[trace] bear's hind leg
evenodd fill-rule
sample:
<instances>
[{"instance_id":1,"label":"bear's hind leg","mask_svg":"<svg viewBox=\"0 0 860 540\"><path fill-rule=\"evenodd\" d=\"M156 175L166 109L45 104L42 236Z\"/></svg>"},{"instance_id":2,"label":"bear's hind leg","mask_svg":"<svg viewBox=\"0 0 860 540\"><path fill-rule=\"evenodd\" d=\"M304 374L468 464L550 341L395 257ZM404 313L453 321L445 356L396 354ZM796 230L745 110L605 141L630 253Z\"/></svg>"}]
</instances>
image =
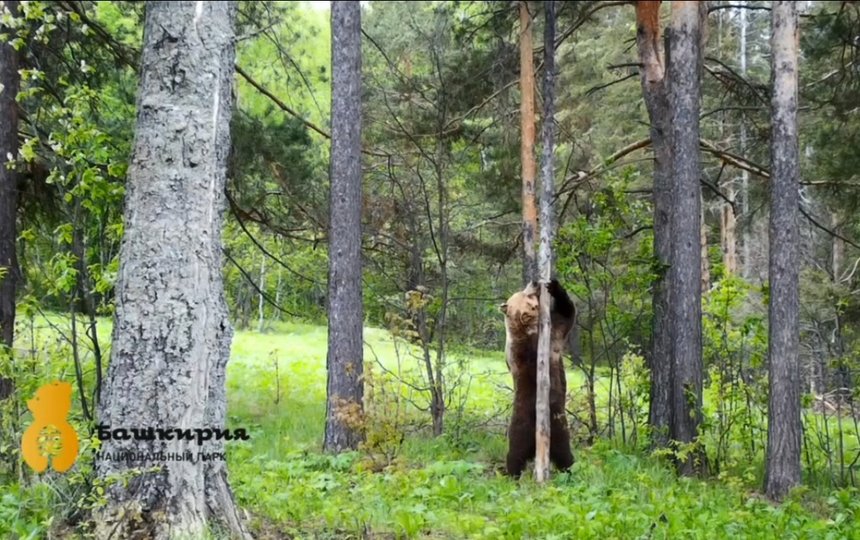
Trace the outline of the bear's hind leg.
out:
<instances>
[{"instance_id":1,"label":"bear's hind leg","mask_svg":"<svg viewBox=\"0 0 860 540\"><path fill-rule=\"evenodd\" d=\"M508 474L515 478L519 478L525 468L528 461L534 457L535 453L535 421L533 415L517 415L515 410L509 429L508 437L509 439L509 445L506 462L506 469Z\"/></svg>"},{"instance_id":2,"label":"bear's hind leg","mask_svg":"<svg viewBox=\"0 0 860 540\"><path fill-rule=\"evenodd\" d=\"M567 471L573 465L574 459L571 451L569 430L565 413L563 412L553 412L551 422L550 459L560 471Z\"/></svg>"}]
</instances>

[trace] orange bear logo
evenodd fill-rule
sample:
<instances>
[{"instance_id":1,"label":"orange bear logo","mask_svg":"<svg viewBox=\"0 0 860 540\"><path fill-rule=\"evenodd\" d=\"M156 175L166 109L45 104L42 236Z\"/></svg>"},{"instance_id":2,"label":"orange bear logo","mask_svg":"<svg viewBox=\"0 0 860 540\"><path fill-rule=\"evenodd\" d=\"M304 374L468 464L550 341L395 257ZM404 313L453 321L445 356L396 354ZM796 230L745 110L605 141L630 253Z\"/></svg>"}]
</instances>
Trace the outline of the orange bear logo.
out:
<instances>
[{"instance_id":1,"label":"orange bear logo","mask_svg":"<svg viewBox=\"0 0 860 540\"><path fill-rule=\"evenodd\" d=\"M72 386L67 382L55 382L41 386L32 399L28 401L28 406L34 417L33 423L25 430L22 440L22 454L26 463L36 472L44 472L48 466L48 455L53 456L51 464L55 471L64 472L70 469L77 459L79 448L78 435L66 419L71 407ZM40 441L43 430L51 426L55 431L55 436L45 446L44 439ZM51 447L46 452L44 446Z\"/></svg>"}]
</instances>

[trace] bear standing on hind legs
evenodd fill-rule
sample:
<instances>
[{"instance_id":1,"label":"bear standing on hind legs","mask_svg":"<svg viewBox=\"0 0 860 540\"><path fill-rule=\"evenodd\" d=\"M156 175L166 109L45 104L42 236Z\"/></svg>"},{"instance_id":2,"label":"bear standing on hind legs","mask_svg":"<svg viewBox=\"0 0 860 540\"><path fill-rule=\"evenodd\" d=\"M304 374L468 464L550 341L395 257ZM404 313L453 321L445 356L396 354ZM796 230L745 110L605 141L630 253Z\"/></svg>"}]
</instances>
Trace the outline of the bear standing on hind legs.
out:
<instances>
[{"instance_id":1,"label":"bear standing on hind legs","mask_svg":"<svg viewBox=\"0 0 860 540\"><path fill-rule=\"evenodd\" d=\"M525 289L512 295L500 308L505 315L506 337L506 360L514 381L514 401L512 417L508 432L509 444L506 467L507 473L518 478L529 460L535 456L535 430L536 380L539 304L540 289L537 282L531 282ZM550 443L550 460L561 470L567 470L573 463L568 425L565 412L566 382L562 356L575 319L575 308L565 289L554 279L547 285L551 300L550 407L551 422Z\"/></svg>"}]
</instances>

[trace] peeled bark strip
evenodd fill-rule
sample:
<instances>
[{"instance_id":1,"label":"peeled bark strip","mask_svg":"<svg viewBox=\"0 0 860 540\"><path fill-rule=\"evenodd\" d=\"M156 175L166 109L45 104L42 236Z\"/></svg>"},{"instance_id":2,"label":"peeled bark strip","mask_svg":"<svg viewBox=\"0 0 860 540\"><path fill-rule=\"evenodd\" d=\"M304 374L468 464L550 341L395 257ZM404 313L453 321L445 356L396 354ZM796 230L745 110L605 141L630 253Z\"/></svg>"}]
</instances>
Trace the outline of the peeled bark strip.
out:
<instances>
[{"instance_id":1,"label":"peeled bark strip","mask_svg":"<svg viewBox=\"0 0 860 540\"><path fill-rule=\"evenodd\" d=\"M551 331L550 295L546 285L551 278L552 260L552 241L554 232L552 202L554 195L554 94L555 72L554 51L555 35L555 4L553 0L544 2L545 8L544 47L545 53L544 63L542 131L541 194L540 200L541 214L539 265L541 282L539 305L539 327L536 378L536 433L535 476L536 481L541 483L549 480L550 422L550 377Z\"/></svg>"},{"instance_id":2,"label":"peeled bark strip","mask_svg":"<svg viewBox=\"0 0 860 540\"><path fill-rule=\"evenodd\" d=\"M521 116L521 147L523 255L523 284L536 280L538 273L535 245L535 236L537 232L537 214L535 198L536 163L534 152L535 138L535 84L533 58L532 22L527 1L521 1L519 9L520 13L520 78L521 100L520 108Z\"/></svg>"},{"instance_id":3,"label":"peeled bark strip","mask_svg":"<svg viewBox=\"0 0 860 540\"><path fill-rule=\"evenodd\" d=\"M801 428L799 344L799 251L798 214L799 196L797 110L798 82L798 18L795 2L775 1L772 8L772 93L771 188L769 270L770 295L769 308L769 347L768 352L769 374L768 435L765 486L767 496L778 500L783 498L791 488L799 484L801 476Z\"/></svg>"},{"instance_id":4,"label":"peeled bark strip","mask_svg":"<svg viewBox=\"0 0 860 540\"><path fill-rule=\"evenodd\" d=\"M701 36L700 16L698 2L678 1L672 3L668 73L670 88L673 194L672 231L672 264L670 272L673 339L673 380L672 397L673 409L670 439L682 450L690 450L689 445L696 443L701 419L702 391L702 339L701 306L702 273L700 223L701 205L699 139ZM681 474L694 474L703 464L701 451L688 452L678 464Z\"/></svg>"},{"instance_id":5,"label":"peeled bark strip","mask_svg":"<svg viewBox=\"0 0 860 540\"><path fill-rule=\"evenodd\" d=\"M327 406L324 448L328 451L338 452L357 448L362 439L363 401L363 318L361 272L361 53L360 6L358 2L332 2L332 127L329 256L329 306Z\"/></svg>"},{"instance_id":6,"label":"peeled bark strip","mask_svg":"<svg viewBox=\"0 0 860 540\"><path fill-rule=\"evenodd\" d=\"M18 267L16 251L16 221L18 197L16 172L7 166L8 156L18 157L18 107L16 101L20 80L18 72L18 53L8 42L0 43L0 118L2 122L0 126L0 336L5 352L1 354L12 354L15 320L16 290L18 279ZM8 397L14 392L14 384L12 379L0 377L0 401ZM2 7L15 15L18 11L18 1L4 1Z\"/></svg>"},{"instance_id":7,"label":"peeled bark strip","mask_svg":"<svg viewBox=\"0 0 860 540\"><path fill-rule=\"evenodd\" d=\"M100 423L111 428L224 429L226 416L225 373L232 333L223 292L221 243L227 156L230 145L230 120L233 106L232 83L235 52L234 38L235 2L149 2L146 11L135 139L127 184L124 237L121 248L111 362L100 406ZM228 486L224 461L154 459L154 452L173 457L223 451L223 441L163 440L105 440L95 466L100 480L109 480L139 467L144 472L131 474L129 483L115 482L106 490L107 505L94 513L99 538L200 538L211 529L227 530L231 537L245 536ZM106 459L123 452L150 454L144 460Z\"/></svg>"},{"instance_id":8,"label":"peeled bark strip","mask_svg":"<svg viewBox=\"0 0 860 540\"><path fill-rule=\"evenodd\" d=\"M663 44L659 19L660 1L641 1L635 3L637 24L637 45L640 62L643 66L640 77L643 95L650 121L650 132L654 157L653 201L654 245L656 276L653 284L652 303L653 312L650 363L651 375L649 421L651 428L651 443L654 448L667 447L671 421L671 389L672 355L668 271L671 259L671 224L672 194L669 116Z\"/></svg>"}]
</instances>

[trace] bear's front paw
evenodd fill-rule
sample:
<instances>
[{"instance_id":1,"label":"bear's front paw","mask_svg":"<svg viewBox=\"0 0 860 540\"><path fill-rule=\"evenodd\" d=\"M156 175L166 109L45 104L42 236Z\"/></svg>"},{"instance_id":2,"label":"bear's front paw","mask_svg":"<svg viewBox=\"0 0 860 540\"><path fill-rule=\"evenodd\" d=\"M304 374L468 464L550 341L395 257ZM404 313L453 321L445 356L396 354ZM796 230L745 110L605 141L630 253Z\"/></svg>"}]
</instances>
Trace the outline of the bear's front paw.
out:
<instances>
[{"instance_id":1,"label":"bear's front paw","mask_svg":"<svg viewBox=\"0 0 860 540\"><path fill-rule=\"evenodd\" d=\"M563 288L557 279L553 278L547 285L547 289L550 294L554 296L561 293L565 292Z\"/></svg>"}]
</instances>

